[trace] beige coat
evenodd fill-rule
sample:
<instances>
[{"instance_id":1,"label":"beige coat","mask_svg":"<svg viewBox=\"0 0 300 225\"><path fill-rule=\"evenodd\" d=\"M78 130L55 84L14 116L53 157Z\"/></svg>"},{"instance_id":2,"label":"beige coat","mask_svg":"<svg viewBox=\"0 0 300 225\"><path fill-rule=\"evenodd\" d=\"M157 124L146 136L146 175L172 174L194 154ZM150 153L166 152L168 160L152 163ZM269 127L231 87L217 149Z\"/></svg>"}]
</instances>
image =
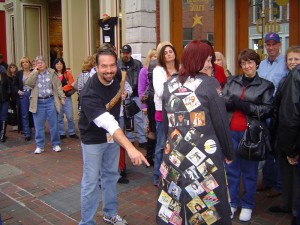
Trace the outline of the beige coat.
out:
<instances>
[{"instance_id":1,"label":"beige coat","mask_svg":"<svg viewBox=\"0 0 300 225\"><path fill-rule=\"evenodd\" d=\"M60 112L61 107L61 103L60 99L65 98L65 95L62 89L61 82L58 77L56 71L50 68L47 68L48 72L50 73L50 77L52 84L55 106L58 113ZM25 82L25 84L32 88L30 99L30 104L29 111L33 113L36 113L37 109L38 99L38 87L36 84L37 77L38 73L33 71L30 76Z\"/></svg>"}]
</instances>

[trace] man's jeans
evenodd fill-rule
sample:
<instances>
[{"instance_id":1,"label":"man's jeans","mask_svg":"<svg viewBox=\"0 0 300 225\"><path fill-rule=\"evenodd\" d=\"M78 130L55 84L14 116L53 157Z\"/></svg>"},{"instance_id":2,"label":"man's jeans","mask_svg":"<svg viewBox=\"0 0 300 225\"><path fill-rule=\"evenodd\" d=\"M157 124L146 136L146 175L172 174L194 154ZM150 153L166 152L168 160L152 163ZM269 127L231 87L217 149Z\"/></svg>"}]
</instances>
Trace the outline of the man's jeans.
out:
<instances>
[{"instance_id":1,"label":"man's jeans","mask_svg":"<svg viewBox=\"0 0 300 225\"><path fill-rule=\"evenodd\" d=\"M137 134L138 140L139 143L143 143L147 142L146 133L145 134L146 126L146 120L145 116L142 111L141 111L135 115L134 118L134 124L135 130ZM134 136L132 132L126 132L126 135L128 139L132 142L134 142ZM132 100L134 100L140 109L141 109L141 103L139 98L137 97L133 97Z\"/></svg>"},{"instance_id":2,"label":"man's jeans","mask_svg":"<svg viewBox=\"0 0 300 225\"><path fill-rule=\"evenodd\" d=\"M226 171L230 196L230 206L236 208L241 205L242 208L253 209L255 202L256 187L257 183L258 173L258 161L252 161L243 159L237 156L235 160L231 163L226 165ZM234 146L235 153L237 151L238 145L240 141L243 136L244 132L230 131ZM240 184L242 178L244 191L240 199Z\"/></svg>"},{"instance_id":3,"label":"man's jeans","mask_svg":"<svg viewBox=\"0 0 300 225\"><path fill-rule=\"evenodd\" d=\"M65 114L67 119L68 125L68 134L70 135L74 135L75 133L75 127L73 115L73 109L72 98L70 97L66 97L65 102L65 103L62 107L58 117L59 135L64 135L66 134L65 130L64 121L64 114Z\"/></svg>"},{"instance_id":4,"label":"man's jeans","mask_svg":"<svg viewBox=\"0 0 300 225\"><path fill-rule=\"evenodd\" d=\"M29 91L24 91L24 95L19 96L20 106L21 115L22 127L23 132L25 137L30 137L31 135L31 131L29 125L29 114L30 96L31 92Z\"/></svg>"},{"instance_id":5,"label":"man's jeans","mask_svg":"<svg viewBox=\"0 0 300 225\"><path fill-rule=\"evenodd\" d=\"M96 223L94 219L94 216L97 210L99 203L99 173L101 178L101 184L103 208L104 215L109 216L115 216L117 213L117 209L118 205L117 200L117 194L116 185L118 180L120 176L118 172L118 168L120 152L120 146L115 143L91 144L89 145L81 143L82 147L83 161L83 175L81 183L81 214L82 218L79 224L82 225L95 225Z\"/></svg>"},{"instance_id":6,"label":"man's jeans","mask_svg":"<svg viewBox=\"0 0 300 225\"><path fill-rule=\"evenodd\" d=\"M155 152L154 169L154 173L153 171L154 177L154 185L158 185L160 176L160 171L159 171L162 161L163 156L163 152L165 145L166 140L164 130L163 122L160 122L156 121L156 141Z\"/></svg>"},{"instance_id":7,"label":"man's jeans","mask_svg":"<svg viewBox=\"0 0 300 225\"><path fill-rule=\"evenodd\" d=\"M60 145L60 141L58 129L58 123L57 121L58 113L57 113L54 101L54 97L53 96L47 99L38 99L37 109L36 113L33 113L33 117L35 126L35 139L37 147L42 148L44 148L45 144L45 126L46 120L48 121L50 132L51 139L51 143L53 147Z\"/></svg>"}]
</instances>

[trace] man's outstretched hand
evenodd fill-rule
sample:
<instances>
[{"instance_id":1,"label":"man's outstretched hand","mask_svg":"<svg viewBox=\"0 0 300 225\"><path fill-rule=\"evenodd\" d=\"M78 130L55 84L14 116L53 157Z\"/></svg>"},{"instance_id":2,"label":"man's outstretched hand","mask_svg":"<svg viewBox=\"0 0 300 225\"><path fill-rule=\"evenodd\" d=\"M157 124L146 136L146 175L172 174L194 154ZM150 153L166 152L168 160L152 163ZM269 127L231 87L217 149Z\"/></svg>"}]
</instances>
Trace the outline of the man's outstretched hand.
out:
<instances>
[{"instance_id":1,"label":"man's outstretched hand","mask_svg":"<svg viewBox=\"0 0 300 225\"><path fill-rule=\"evenodd\" d=\"M150 166L149 162L146 159L143 154L134 147L129 150L131 151L128 151L128 154L130 158L132 163L136 166L140 166L143 162L147 165L145 166Z\"/></svg>"}]
</instances>

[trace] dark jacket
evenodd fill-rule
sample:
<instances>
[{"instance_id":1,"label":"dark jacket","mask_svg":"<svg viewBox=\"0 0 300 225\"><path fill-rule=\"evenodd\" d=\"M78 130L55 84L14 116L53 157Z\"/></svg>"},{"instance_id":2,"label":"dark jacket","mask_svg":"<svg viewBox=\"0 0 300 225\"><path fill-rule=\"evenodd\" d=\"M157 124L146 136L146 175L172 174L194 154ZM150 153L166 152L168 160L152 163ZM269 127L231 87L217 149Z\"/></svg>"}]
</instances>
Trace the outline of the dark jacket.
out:
<instances>
[{"instance_id":1,"label":"dark jacket","mask_svg":"<svg viewBox=\"0 0 300 225\"><path fill-rule=\"evenodd\" d=\"M16 76L14 84L14 92L18 93L19 89L21 91L23 91L23 70L19 70L16 74Z\"/></svg>"},{"instance_id":2,"label":"dark jacket","mask_svg":"<svg viewBox=\"0 0 300 225\"><path fill-rule=\"evenodd\" d=\"M0 75L0 102L10 101L9 100L11 90L10 83L11 82L9 82L7 74L3 72L1 72Z\"/></svg>"},{"instance_id":3,"label":"dark jacket","mask_svg":"<svg viewBox=\"0 0 300 225\"><path fill-rule=\"evenodd\" d=\"M281 152L288 156L293 157L300 154L300 149L300 65L299 65L291 71L284 82L280 83L278 96L277 94L276 98L277 100L278 116L277 141L277 146Z\"/></svg>"},{"instance_id":4,"label":"dark jacket","mask_svg":"<svg viewBox=\"0 0 300 225\"><path fill-rule=\"evenodd\" d=\"M262 78L260 78L257 73L254 80L245 87L244 100L241 102L246 104L248 110L242 112L247 116L247 119L252 118L258 118L258 112L261 119L265 119L271 116L273 108L273 99L274 87L273 83ZM241 96L243 89L243 80L242 82L243 75L237 75L228 78L223 90L223 94L225 98L227 110L229 114L229 121L231 121L233 112L240 109L233 103L233 99Z\"/></svg>"},{"instance_id":5,"label":"dark jacket","mask_svg":"<svg viewBox=\"0 0 300 225\"><path fill-rule=\"evenodd\" d=\"M135 97L138 96L138 78L140 71L143 67L142 63L138 60L134 59L131 57L131 59L129 63L128 63L124 63L122 60L118 60L117 65L118 63L118 68L120 68L126 70L127 74L126 75L126 81L129 83L133 90L131 97ZM126 64L128 65L126 66L125 64Z\"/></svg>"}]
</instances>

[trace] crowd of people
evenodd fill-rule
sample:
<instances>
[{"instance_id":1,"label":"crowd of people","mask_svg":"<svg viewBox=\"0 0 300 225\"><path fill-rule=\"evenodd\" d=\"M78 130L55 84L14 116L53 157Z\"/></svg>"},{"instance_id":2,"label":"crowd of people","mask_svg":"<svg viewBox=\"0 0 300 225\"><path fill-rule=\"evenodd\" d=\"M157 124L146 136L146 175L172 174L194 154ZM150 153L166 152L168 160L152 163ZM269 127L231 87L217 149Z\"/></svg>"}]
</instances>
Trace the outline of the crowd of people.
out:
<instances>
[{"instance_id":1,"label":"crowd of people","mask_svg":"<svg viewBox=\"0 0 300 225\"><path fill-rule=\"evenodd\" d=\"M102 189L104 221L111 224L128 224L117 212L117 199L116 182L129 183L126 174L125 151L134 165L146 164L147 167L153 166L153 185L158 188L157 211L157 224L230 224L239 209L239 221L250 222L255 203L256 192L266 191L267 198L282 197L281 205L276 205L269 208L271 213L293 213L292 225L300 225L300 201L299 196L300 174L300 131L300 46L293 46L288 49L285 55L280 53L281 42L278 34L271 32L264 37L265 47L268 55L263 61L254 50L246 49L240 52L237 61L242 71L241 75L234 75L228 70L225 57L221 52L214 52L213 46L206 40L192 41L184 47L180 60L172 43L166 41L159 43L156 49L150 49L146 57L144 65L139 60L133 59L131 46L127 44L121 48L121 59L117 58L116 48L106 43L100 46L96 54L85 58L82 65L82 71L76 80L67 68L63 59L56 59L51 68L47 68L45 59L40 55L32 61L26 56L20 60L20 71L15 63L0 67L0 141L4 141L9 112L16 112L10 124L24 134L25 141L31 140L34 128L36 147L34 153L39 154L45 150L45 124L48 120L52 149L57 152L61 151L60 140L68 137L78 139L74 123L72 95L76 90L78 94L79 127L83 158L83 175L81 185L81 217L80 225L95 224L94 217L99 204L98 193ZM238 154L240 144L252 120L258 120L265 131L265 144L270 143L264 156L265 162L247 159ZM128 111L134 105L140 109L129 117ZM258 185L258 171L262 167L262 183ZM146 149L145 157L135 146ZM67 130L64 124L64 114L67 121Z\"/></svg>"}]
</instances>

